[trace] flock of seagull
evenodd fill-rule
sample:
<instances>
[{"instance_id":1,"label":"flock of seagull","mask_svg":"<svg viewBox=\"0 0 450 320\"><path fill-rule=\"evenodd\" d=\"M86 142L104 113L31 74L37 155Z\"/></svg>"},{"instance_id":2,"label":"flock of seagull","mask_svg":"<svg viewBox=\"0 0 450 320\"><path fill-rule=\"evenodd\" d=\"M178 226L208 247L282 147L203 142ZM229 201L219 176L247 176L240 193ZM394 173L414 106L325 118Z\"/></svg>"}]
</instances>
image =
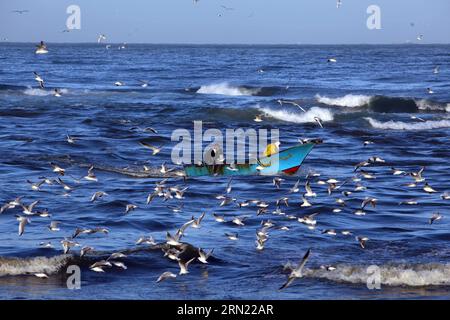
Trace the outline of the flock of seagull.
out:
<instances>
[{"instance_id":1,"label":"flock of seagull","mask_svg":"<svg viewBox=\"0 0 450 320\"><path fill-rule=\"evenodd\" d=\"M365 249L369 240L367 236L354 234L352 230L319 229L318 217L329 212L318 212L302 215L288 214L283 211L293 206L291 202L300 199L301 203L293 205L300 210L310 210L314 208L314 199L318 198L319 192L334 198L335 206L330 213L339 214L347 207L354 215L361 217L365 216L370 205L374 211L379 200L372 197L359 198L354 196L365 191L367 187L364 182L374 181L377 177L377 173L368 171L367 168L381 165L386 168L385 160L376 155L355 165L352 176L342 180L335 178L323 179L319 173L310 171L303 186L300 179L284 190L286 194L273 202L256 199L241 199L232 195L233 185L233 177L229 180L223 193L215 196L219 207L225 207L236 210L250 209L254 206L256 216L261 219L260 226L256 229L255 250L260 251L265 250L271 230L288 231L293 227L287 222L298 223L312 231L319 232L324 236L335 237L339 234L345 237L353 237L361 248ZM212 256L214 249L208 251L201 248L197 248L186 242L182 241L188 228L197 229L201 227L203 219L208 216L203 212L199 217L192 217L173 233L167 230L165 242L157 243L152 236L143 236L136 240L136 246L146 246L161 249L165 257L178 263L179 267L179 274L168 271L164 272L157 278L156 282L172 279L189 273L189 265L195 261L208 265L208 259ZM60 165L51 162L50 166L53 177L39 177L38 181L26 180L33 192L40 192L44 186L58 186L64 190L63 196L69 196L71 192L79 188L81 182L98 183L95 164L88 168L86 175L77 179ZM60 222L52 219L52 214L45 208L39 210L40 200L29 203L21 196L3 204L0 209L0 215L9 211L22 210L22 214L15 214L18 224L18 235L22 236L32 219L50 219L47 228L49 232L60 232ZM148 194L144 204L149 205L157 198L161 198L164 203L173 199L184 200L189 187L169 184L170 178L163 176L174 170L163 163L160 169L162 180L156 182L153 191ZM80 259L95 252L94 248L86 245L82 246L77 240L81 235L108 234L110 230L102 227L86 228L77 227L71 235L64 237L60 242L63 252L67 254L76 247L80 247L79 254ZM425 194L434 194L439 192L429 184L424 177L425 166L416 171L408 171L390 167L390 174L395 177L410 178L401 185L406 188L421 188ZM88 268L95 272L105 272L105 269L114 267L128 269L123 260L127 256L123 251L111 253L108 258L97 261ZM213 212L207 215L217 223L228 224L237 228L245 228L247 219L255 217L255 215L220 215ZM280 289L288 287L294 280L303 276L302 270L311 254L310 248L298 265L288 263L283 268L290 271L287 282ZM277 176L272 179L273 188L282 192L288 177ZM100 190L93 193L89 200L92 204L110 195ZM127 203L123 210L124 215L132 214L141 204ZM427 221L430 225L442 219L443 215L435 211ZM240 241L239 232L228 232L223 235L231 241ZM184 202L178 205L166 206L175 213L183 212ZM400 205L419 205L417 198L398 203ZM357 208L347 204L349 200L360 199L361 203ZM440 194L441 201L450 201L450 193ZM39 244L43 248L53 248L52 242L43 242ZM78 141L67 135L67 144L74 145ZM38 272L33 275L46 279L47 274ZM329 271L335 270L334 266L320 266ZM181 170L179 175L186 185L186 178ZM363 146L374 145L372 141L364 141ZM304 143L312 141L305 139L300 141ZM270 216L279 218L275 222ZM322 142L316 138L315 143ZM73 182L66 182L70 178Z\"/></svg>"},{"instance_id":2,"label":"flock of seagull","mask_svg":"<svg viewBox=\"0 0 450 320\"><path fill-rule=\"evenodd\" d=\"M355 165L351 178L341 180L334 178L322 179L319 173L309 172L302 187L300 179L287 189L285 195L272 203L257 199L242 199L232 196L233 184L230 178L223 194L214 196L220 207L229 207L238 210L254 208L256 216L262 219L255 235L255 250L260 251L264 250L272 230L290 231L291 225L285 223L280 224L265 216L276 217L287 222L299 223L312 231L316 230L325 236L335 237L339 234L345 237L353 237L358 245L363 249L367 248L368 237L363 235L355 235L352 230L319 229L318 217L323 216L326 212L316 212L301 216L285 213L284 209L292 206L291 202L299 198L302 202L296 206L300 210L314 207L314 199L318 199L318 192L313 189L326 187L326 190L319 189L325 196L334 197L335 207L330 213L339 214L347 207L350 199L367 189L363 182L377 179L375 172L370 172L366 168L380 165L385 166L385 160L376 155ZM178 275L168 270L155 279L157 283L185 275L189 273L189 265L195 261L202 264L207 264L214 251L194 247L188 243L182 241L188 228L197 229L201 227L203 219L208 215L204 211L199 217L192 217L173 233L167 231L164 243L157 243L152 236L142 236L135 242L136 246L158 247L162 250L164 257L178 263L179 267ZM49 232L60 232L60 221L52 220L52 214L46 209L37 209L41 204L40 199L30 203L25 202L25 197L20 196L3 204L0 208L0 214L12 211L22 210L21 214L15 214L18 224L18 235L22 236L32 219L50 219L47 228ZM77 178L69 174L66 169L55 163L50 163L52 173L55 177L41 177L36 181L27 180L31 190L37 193L46 186L56 186L64 190L63 196L68 196L77 189L83 180L92 183L98 183L95 164L89 168L85 176ZM157 198L161 198L164 203L173 199L184 200L189 187L170 184L170 179L164 176L175 170L162 163L160 171L163 179L156 182L153 191L149 193L143 203L149 205ZM77 227L72 234L61 239L60 244L65 255L80 247L78 254L81 259L95 252L95 248L87 245L82 245L77 241L82 235L107 234L111 231L104 227L83 228ZM421 188L425 194L434 194L439 192L424 179L425 166L417 171L409 171L391 168L391 175L412 179L402 185L407 188ZM128 269L123 261L128 255L121 251L112 253L105 259L97 261L89 266L90 270L101 273L112 267ZM294 280L303 277L303 269L312 253L310 248L298 264L287 263L283 269L290 271L287 280L279 289L284 289L291 285ZM247 220L255 215L236 215L231 217L211 212L208 217L221 224L227 223L237 228L244 228ZM379 199L364 196L359 207L351 208L352 214L361 217L365 216L369 207L376 208ZM281 190L287 179L278 175L271 180L275 190ZM89 200L93 204L110 195L100 190L93 193ZM123 209L123 215L132 214L141 204L127 203ZM158 147L141 142L141 147L150 149L153 157L161 152L162 146ZM427 219L430 225L444 218L442 214L435 212ZM228 232L223 235L230 241L240 241L239 232ZM183 212L184 203L177 205L167 205L169 209L175 213ZM44 78L34 71L35 80L41 89L45 88ZM294 101L279 99L278 104L291 104L306 112L304 108ZM65 139L69 145L76 145L79 139L68 134ZM417 205L420 203L415 199L399 202L399 205ZM43 248L54 248L52 242L43 242L39 244ZM450 201L450 194L444 193L440 195L442 201ZM35 277L48 278L47 273L34 273ZM302 139L301 143L320 142L318 138L314 140ZM179 176L186 184L186 178L182 171L177 171ZM106 39L106 35L102 34L98 37L99 44ZM58 89L54 89L54 96L60 97L62 92ZM253 121L259 122L263 121L262 115L257 115ZM139 80L142 87L148 87L148 81ZM315 117L317 124L323 128L322 119ZM334 266L320 266L329 271L335 270ZM363 141L364 146L373 145L373 141ZM329 58L326 62L337 63L336 58ZM27 10L15 10L19 15L28 12ZM42 41L37 49L47 49ZM124 82L116 81L114 86L123 86ZM154 128L148 128L147 132L158 133ZM337 0L337 9L343 2ZM439 67L435 67L434 73L439 73ZM222 6L225 11L234 9ZM126 43L118 48L125 49ZM149 169L144 166L144 171ZM196 3L200 0L192 0ZM428 88L430 95L432 90Z\"/></svg>"}]
</instances>

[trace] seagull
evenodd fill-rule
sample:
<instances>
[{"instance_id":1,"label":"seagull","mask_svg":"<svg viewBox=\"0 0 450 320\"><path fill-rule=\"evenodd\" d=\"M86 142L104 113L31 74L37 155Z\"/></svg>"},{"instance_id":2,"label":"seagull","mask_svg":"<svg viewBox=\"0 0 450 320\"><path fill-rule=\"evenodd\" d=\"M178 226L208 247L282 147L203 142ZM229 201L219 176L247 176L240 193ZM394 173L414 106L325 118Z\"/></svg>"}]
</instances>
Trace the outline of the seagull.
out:
<instances>
[{"instance_id":1,"label":"seagull","mask_svg":"<svg viewBox=\"0 0 450 320\"><path fill-rule=\"evenodd\" d=\"M189 264L197 258L194 257L186 262L178 261L178 262L180 269L179 275L189 274L188 268Z\"/></svg>"},{"instance_id":2,"label":"seagull","mask_svg":"<svg viewBox=\"0 0 450 320\"><path fill-rule=\"evenodd\" d=\"M35 191L40 191L40 189L41 185L45 183L45 180L42 180L38 182L34 183L32 181L28 180L26 181L31 185L31 189Z\"/></svg>"},{"instance_id":3,"label":"seagull","mask_svg":"<svg viewBox=\"0 0 450 320\"><path fill-rule=\"evenodd\" d=\"M225 234L229 240L236 241L240 238L239 237L237 233L225 233Z\"/></svg>"},{"instance_id":4,"label":"seagull","mask_svg":"<svg viewBox=\"0 0 450 320\"><path fill-rule=\"evenodd\" d=\"M320 213L318 212L316 213L312 213L314 214L304 216L300 218L298 218L298 222L305 224L305 225L314 226L318 223L317 222L314 218L316 218L314 217Z\"/></svg>"},{"instance_id":5,"label":"seagull","mask_svg":"<svg viewBox=\"0 0 450 320\"><path fill-rule=\"evenodd\" d=\"M128 204L126 205L125 214L127 214L132 211L136 209L139 206L132 204Z\"/></svg>"},{"instance_id":6,"label":"seagull","mask_svg":"<svg viewBox=\"0 0 450 320\"><path fill-rule=\"evenodd\" d=\"M158 283L169 279L173 279L177 277L177 275L171 272L167 271L163 273L158 277L159 278L155 281Z\"/></svg>"},{"instance_id":7,"label":"seagull","mask_svg":"<svg viewBox=\"0 0 450 320\"><path fill-rule=\"evenodd\" d=\"M89 252L93 251L94 249L93 247L85 246L81 248L80 253L80 257L83 257L84 256Z\"/></svg>"},{"instance_id":8,"label":"seagull","mask_svg":"<svg viewBox=\"0 0 450 320\"><path fill-rule=\"evenodd\" d=\"M255 122L262 122L263 121L262 116L263 115L256 115L254 119Z\"/></svg>"},{"instance_id":9,"label":"seagull","mask_svg":"<svg viewBox=\"0 0 450 320\"><path fill-rule=\"evenodd\" d=\"M17 215L16 217L19 222L18 233L19 236L22 236L25 230L25 226L30 223L31 223L31 220L25 217Z\"/></svg>"},{"instance_id":10,"label":"seagull","mask_svg":"<svg viewBox=\"0 0 450 320\"><path fill-rule=\"evenodd\" d=\"M102 198L102 197L107 195L107 193L102 191L99 191L95 192L92 196L90 200L91 202L95 202L97 199Z\"/></svg>"},{"instance_id":11,"label":"seagull","mask_svg":"<svg viewBox=\"0 0 450 320\"><path fill-rule=\"evenodd\" d=\"M421 34L417 36L417 40L419 41L423 40L423 35Z\"/></svg>"},{"instance_id":12,"label":"seagull","mask_svg":"<svg viewBox=\"0 0 450 320\"><path fill-rule=\"evenodd\" d=\"M429 224L431 225L435 221L441 220L444 217L439 213L433 213L433 214L429 220Z\"/></svg>"},{"instance_id":13,"label":"seagull","mask_svg":"<svg viewBox=\"0 0 450 320\"><path fill-rule=\"evenodd\" d=\"M154 237L150 236L148 237L141 237L137 240L135 244L138 245L144 244L149 245L156 245L156 243L153 238Z\"/></svg>"},{"instance_id":14,"label":"seagull","mask_svg":"<svg viewBox=\"0 0 450 320\"><path fill-rule=\"evenodd\" d=\"M424 187L423 188L424 191L428 193L436 193L437 191L432 188L428 183L425 183Z\"/></svg>"},{"instance_id":15,"label":"seagull","mask_svg":"<svg viewBox=\"0 0 450 320\"><path fill-rule=\"evenodd\" d=\"M24 215L34 215L33 208L41 201L37 200L31 203L31 204L27 206L23 204L20 204L21 208L22 207Z\"/></svg>"},{"instance_id":16,"label":"seagull","mask_svg":"<svg viewBox=\"0 0 450 320\"><path fill-rule=\"evenodd\" d=\"M342 1L341 0L337 0L336 5L337 9L339 9L342 4Z\"/></svg>"},{"instance_id":17,"label":"seagull","mask_svg":"<svg viewBox=\"0 0 450 320\"><path fill-rule=\"evenodd\" d=\"M93 264L88 268L91 270L97 272L104 272L103 268L104 269L106 267L111 267L112 265L112 263L108 261L104 260L102 260Z\"/></svg>"},{"instance_id":18,"label":"seagull","mask_svg":"<svg viewBox=\"0 0 450 320\"><path fill-rule=\"evenodd\" d=\"M79 246L80 245L76 242L69 239L63 239L65 240L61 240L61 244L63 248L64 252L64 254L67 254L69 252L70 248L75 246Z\"/></svg>"},{"instance_id":19,"label":"seagull","mask_svg":"<svg viewBox=\"0 0 450 320\"><path fill-rule=\"evenodd\" d=\"M78 138L73 137L68 134L66 136L66 141L70 144L75 144L75 143L77 139Z\"/></svg>"},{"instance_id":20,"label":"seagull","mask_svg":"<svg viewBox=\"0 0 450 320\"><path fill-rule=\"evenodd\" d=\"M336 63L337 61L338 60L334 58L331 58L327 59L327 62L330 63Z\"/></svg>"},{"instance_id":21,"label":"seagull","mask_svg":"<svg viewBox=\"0 0 450 320\"><path fill-rule=\"evenodd\" d=\"M375 208L378 200L375 198L366 197L363 201L361 205L361 209L363 209L369 204L374 208Z\"/></svg>"},{"instance_id":22,"label":"seagull","mask_svg":"<svg viewBox=\"0 0 450 320\"><path fill-rule=\"evenodd\" d=\"M192 220L195 220L192 223L192 228L196 228L196 229L200 228L200 224L203 219L204 218L206 213L204 211L198 219L195 219L192 215Z\"/></svg>"},{"instance_id":23,"label":"seagull","mask_svg":"<svg viewBox=\"0 0 450 320\"><path fill-rule=\"evenodd\" d=\"M228 7L224 5L221 5L222 8L226 10L234 10L234 8Z\"/></svg>"},{"instance_id":24,"label":"seagull","mask_svg":"<svg viewBox=\"0 0 450 320\"><path fill-rule=\"evenodd\" d=\"M310 184L310 183L308 180L305 185L306 194L305 192L304 196L307 197L316 197L317 194L316 193L312 191Z\"/></svg>"},{"instance_id":25,"label":"seagull","mask_svg":"<svg viewBox=\"0 0 450 320\"><path fill-rule=\"evenodd\" d=\"M51 242L42 242L38 245L42 248L46 249L50 249L54 248L54 247Z\"/></svg>"},{"instance_id":26,"label":"seagull","mask_svg":"<svg viewBox=\"0 0 450 320\"><path fill-rule=\"evenodd\" d=\"M57 226L61 223L58 221L52 221L48 227L49 230L52 231L60 231L60 228Z\"/></svg>"},{"instance_id":27,"label":"seagull","mask_svg":"<svg viewBox=\"0 0 450 320\"><path fill-rule=\"evenodd\" d=\"M285 180L283 179L278 177L274 177L276 178L273 178L273 184L278 190L281 186L281 182Z\"/></svg>"},{"instance_id":28,"label":"seagull","mask_svg":"<svg viewBox=\"0 0 450 320\"><path fill-rule=\"evenodd\" d=\"M433 92L432 88L427 88L427 93L430 94L434 94L434 90Z\"/></svg>"},{"instance_id":29,"label":"seagull","mask_svg":"<svg viewBox=\"0 0 450 320\"><path fill-rule=\"evenodd\" d=\"M10 12L15 13L22 14L27 13L30 11L28 10L14 10Z\"/></svg>"},{"instance_id":30,"label":"seagull","mask_svg":"<svg viewBox=\"0 0 450 320\"><path fill-rule=\"evenodd\" d=\"M225 221L225 217L223 216L221 216L215 213L213 213L214 218L216 222L224 223Z\"/></svg>"},{"instance_id":31,"label":"seagull","mask_svg":"<svg viewBox=\"0 0 450 320\"><path fill-rule=\"evenodd\" d=\"M139 80L140 83L141 81L141 87L145 88L148 87L148 83L149 85L148 81L143 80Z\"/></svg>"},{"instance_id":32,"label":"seagull","mask_svg":"<svg viewBox=\"0 0 450 320\"><path fill-rule=\"evenodd\" d=\"M62 176L64 176L65 172L65 169L61 168L61 167L54 163L50 163L50 164L53 168L53 172L57 173Z\"/></svg>"},{"instance_id":33,"label":"seagull","mask_svg":"<svg viewBox=\"0 0 450 320\"><path fill-rule=\"evenodd\" d=\"M316 116L315 115L314 120L322 129L323 127L322 120L318 117Z\"/></svg>"},{"instance_id":34,"label":"seagull","mask_svg":"<svg viewBox=\"0 0 450 320\"><path fill-rule=\"evenodd\" d=\"M370 239L366 237L359 237L358 235L355 239L358 241L362 249L363 248L364 250L367 241Z\"/></svg>"},{"instance_id":35,"label":"seagull","mask_svg":"<svg viewBox=\"0 0 450 320\"><path fill-rule=\"evenodd\" d=\"M291 272L287 280L279 289L280 290L284 289L291 285L294 280L298 278L302 278L303 277L303 273L302 272L305 265L308 260L309 257L312 249L308 249L308 250L297 267L291 268Z\"/></svg>"},{"instance_id":36,"label":"seagull","mask_svg":"<svg viewBox=\"0 0 450 320\"><path fill-rule=\"evenodd\" d=\"M312 206L312 204L308 202L308 200L304 197L302 198L303 202L301 205L301 207L308 207Z\"/></svg>"},{"instance_id":37,"label":"seagull","mask_svg":"<svg viewBox=\"0 0 450 320\"><path fill-rule=\"evenodd\" d=\"M55 88L54 91L53 96L57 97L61 97L61 91L57 88Z\"/></svg>"},{"instance_id":38,"label":"seagull","mask_svg":"<svg viewBox=\"0 0 450 320\"><path fill-rule=\"evenodd\" d=\"M206 264L208 264L207 260L211 255L212 254L214 249L212 249L207 253L200 248L199 249L198 251L199 255L198 259L201 263Z\"/></svg>"},{"instance_id":39,"label":"seagull","mask_svg":"<svg viewBox=\"0 0 450 320\"><path fill-rule=\"evenodd\" d=\"M397 168L391 167L392 174L395 175L405 175L406 173L405 171L396 169Z\"/></svg>"},{"instance_id":40,"label":"seagull","mask_svg":"<svg viewBox=\"0 0 450 320\"><path fill-rule=\"evenodd\" d=\"M294 185L289 191L289 193L295 193L299 192L300 189L299 188L300 180L297 180L297 181Z\"/></svg>"},{"instance_id":41,"label":"seagull","mask_svg":"<svg viewBox=\"0 0 450 320\"><path fill-rule=\"evenodd\" d=\"M124 83L120 81L117 81L113 84L116 86L123 86L124 84Z\"/></svg>"},{"instance_id":42,"label":"seagull","mask_svg":"<svg viewBox=\"0 0 450 320\"><path fill-rule=\"evenodd\" d=\"M89 181L93 181L97 182L98 180L93 171L94 167L92 164L91 166L88 170L88 174L83 178Z\"/></svg>"},{"instance_id":43,"label":"seagull","mask_svg":"<svg viewBox=\"0 0 450 320\"><path fill-rule=\"evenodd\" d=\"M239 226L243 226L245 225L243 221L247 218L247 216L243 216L241 217L235 217L232 219L232 223L233 223Z\"/></svg>"},{"instance_id":44,"label":"seagull","mask_svg":"<svg viewBox=\"0 0 450 320\"><path fill-rule=\"evenodd\" d=\"M35 76L35 80L39 83L40 88L43 89L44 87L44 80L37 72L33 72Z\"/></svg>"},{"instance_id":45,"label":"seagull","mask_svg":"<svg viewBox=\"0 0 450 320\"><path fill-rule=\"evenodd\" d=\"M139 142L140 145L144 147L152 150L152 155L156 155L157 154L161 151L162 147L163 146L157 147L153 146L145 142Z\"/></svg>"},{"instance_id":46,"label":"seagull","mask_svg":"<svg viewBox=\"0 0 450 320\"><path fill-rule=\"evenodd\" d=\"M442 200L450 200L450 194L446 192L447 193L442 194L441 197Z\"/></svg>"},{"instance_id":47,"label":"seagull","mask_svg":"<svg viewBox=\"0 0 450 320\"><path fill-rule=\"evenodd\" d=\"M281 105L286 104L290 104L295 106L302 110L304 112L306 112L306 110L297 103L293 101L283 100L280 99L276 101Z\"/></svg>"},{"instance_id":48,"label":"seagull","mask_svg":"<svg viewBox=\"0 0 450 320\"><path fill-rule=\"evenodd\" d=\"M439 71L440 67L439 65L437 66L433 69L433 73L435 74L439 74L440 70Z\"/></svg>"},{"instance_id":49,"label":"seagull","mask_svg":"<svg viewBox=\"0 0 450 320\"><path fill-rule=\"evenodd\" d=\"M370 141L366 140L368 141L364 141L363 144L365 146L372 144L374 144L374 142Z\"/></svg>"},{"instance_id":50,"label":"seagull","mask_svg":"<svg viewBox=\"0 0 450 320\"><path fill-rule=\"evenodd\" d=\"M101 43L102 41L107 39L107 38L104 34L100 34L97 40L98 43Z\"/></svg>"},{"instance_id":51,"label":"seagull","mask_svg":"<svg viewBox=\"0 0 450 320\"><path fill-rule=\"evenodd\" d=\"M425 178L422 177L422 174L425 169L425 167L423 167L417 172L411 172L410 175L414 179L416 183L425 181Z\"/></svg>"}]
</instances>

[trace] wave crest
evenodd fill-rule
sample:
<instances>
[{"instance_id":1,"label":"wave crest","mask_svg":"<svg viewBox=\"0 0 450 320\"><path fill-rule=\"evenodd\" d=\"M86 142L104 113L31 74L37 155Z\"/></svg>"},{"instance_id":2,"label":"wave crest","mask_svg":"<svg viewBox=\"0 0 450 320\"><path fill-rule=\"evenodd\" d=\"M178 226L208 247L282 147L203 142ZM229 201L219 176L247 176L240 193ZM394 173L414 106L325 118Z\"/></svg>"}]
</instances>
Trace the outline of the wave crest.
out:
<instances>
[{"instance_id":1,"label":"wave crest","mask_svg":"<svg viewBox=\"0 0 450 320\"><path fill-rule=\"evenodd\" d=\"M223 83L213 84L200 87L197 91L197 93L202 94L213 94L233 96L250 96L258 94L260 89L256 88L249 88L234 86L229 85L229 84L225 82Z\"/></svg>"},{"instance_id":2,"label":"wave crest","mask_svg":"<svg viewBox=\"0 0 450 320\"><path fill-rule=\"evenodd\" d=\"M391 120L386 122L381 122L369 117L363 118L368 121L373 128L380 129L403 130L427 130L441 128L450 128L450 120L433 120L422 122L409 122L395 121Z\"/></svg>"},{"instance_id":3,"label":"wave crest","mask_svg":"<svg viewBox=\"0 0 450 320\"><path fill-rule=\"evenodd\" d=\"M318 102L324 104L333 106L348 107L361 107L365 105L368 105L370 101L372 98L372 96L362 95L358 95L348 94L342 97L332 98L326 96L322 96L318 94L315 97Z\"/></svg>"},{"instance_id":4,"label":"wave crest","mask_svg":"<svg viewBox=\"0 0 450 320\"><path fill-rule=\"evenodd\" d=\"M429 286L450 285L450 264L422 264L412 265L402 264L400 265L387 265L379 266L381 285L394 286L410 286L414 287L421 286ZM373 273L369 273L367 267L347 265L337 265L335 270L329 271L322 269L305 269L305 276L309 277L325 279L337 282L357 283L366 284L368 279Z\"/></svg>"},{"instance_id":5,"label":"wave crest","mask_svg":"<svg viewBox=\"0 0 450 320\"><path fill-rule=\"evenodd\" d=\"M55 91L51 90L47 90L38 88L29 88L23 91L25 92L22 92L26 95L33 96L46 96L53 95ZM69 90L65 89L60 89L59 92L63 94L67 94Z\"/></svg>"},{"instance_id":6,"label":"wave crest","mask_svg":"<svg viewBox=\"0 0 450 320\"><path fill-rule=\"evenodd\" d=\"M65 266L73 260L73 255L59 255L52 257L43 257L43 256L31 258L12 258L0 257L0 276L11 276L31 274L38 273L44 273L50 275L58 273Z\"/></svg>"},{"instance_id":7,"label":"wave crest","mask_svg":"<svg viewBox=\"0 0 450 320\"><path fill-rule=\"evenodd\" d=\"M267 108L259 108L259 110L272 117L279 120L287 122L298 123L315 123L314 117L318 117L324 122L334 121L333 113L330 110L318 107L312 107L304 113L295 113L290 111L284 110L275 110Z\"/></svg>"}]
</instances>

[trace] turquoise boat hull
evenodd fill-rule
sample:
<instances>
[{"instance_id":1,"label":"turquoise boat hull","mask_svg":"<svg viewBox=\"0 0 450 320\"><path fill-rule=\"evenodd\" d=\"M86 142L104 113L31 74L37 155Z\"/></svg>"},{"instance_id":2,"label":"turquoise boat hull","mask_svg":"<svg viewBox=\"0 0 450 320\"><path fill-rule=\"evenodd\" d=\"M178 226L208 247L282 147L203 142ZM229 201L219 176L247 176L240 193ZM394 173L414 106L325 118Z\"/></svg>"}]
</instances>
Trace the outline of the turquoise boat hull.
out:
<instances>
[{"instance_id":1,"label":"turquoise boat hull","mask_svg":"<svg viewBox=\"0 0 450 320\"><path fill-rule=\"evenodd\" d=\"M300 166L315 144L311 143L307 143L305 144L297 145L279 152L278 154L267 157L259 158L259 164L241 164L235 165L233 169L228 165L223 164L217 165L188 165L184 167L185 173L187 177L192 177L214 175L223 175L227 176L240 175L266 175L271 176L278 175L282 173L289 174L293 174L299 170Z\"/></svg>"}]
</instances>

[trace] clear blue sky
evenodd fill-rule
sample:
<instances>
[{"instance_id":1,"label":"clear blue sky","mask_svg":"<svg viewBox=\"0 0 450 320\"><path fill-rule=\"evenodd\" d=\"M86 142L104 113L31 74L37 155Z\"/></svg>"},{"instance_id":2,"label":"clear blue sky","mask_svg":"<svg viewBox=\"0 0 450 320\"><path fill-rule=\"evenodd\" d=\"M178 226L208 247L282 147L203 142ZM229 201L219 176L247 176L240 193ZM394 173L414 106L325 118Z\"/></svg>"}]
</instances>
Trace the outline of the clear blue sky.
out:
<instances>
[{"instance_id":1,"label":"clear blue sky","mask_svg":"<svg viewBox=\"0 0 450 320\"><path fill-rule=\"evenodd\" d=\"M106 34L109 42L148 43L298 43L326 44L357 43L404 43L408 41L417 42L416 38L418 34L424 34L423 43L450 43L450 0L342 0L342 8L336 9L336 0L199 0L197 4L190 0L18 0L11 1L0 0L0 39L7 38L11 41L24 42L36 42L42 40L50 42L95 42L100 32ZM81 29L67 33L62 33L67 19L66 9L71 3L81 7ZM377 4L381 9L381 30L369 30L366 26L367 15L366 10L370 4ZM30 11L21 15L10 11L26 9ZM235 9L226 11L221 5Z\"/></svg>"}]
</instances>

